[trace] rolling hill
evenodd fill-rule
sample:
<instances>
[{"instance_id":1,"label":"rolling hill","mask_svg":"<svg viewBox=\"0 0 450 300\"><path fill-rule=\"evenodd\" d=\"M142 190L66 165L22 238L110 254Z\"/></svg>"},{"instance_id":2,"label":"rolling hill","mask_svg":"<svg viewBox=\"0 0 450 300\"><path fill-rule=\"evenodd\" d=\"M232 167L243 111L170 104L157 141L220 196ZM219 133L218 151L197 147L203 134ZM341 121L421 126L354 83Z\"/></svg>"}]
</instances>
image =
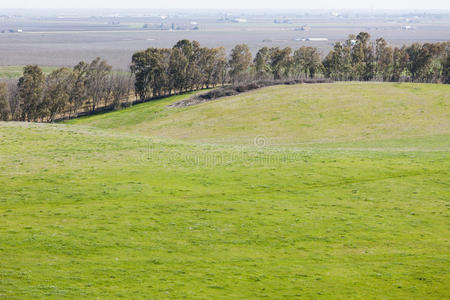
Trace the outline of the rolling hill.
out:
<instances>
[{"instance_id":1,"label":"rolling hill","mask_svg":"<svg viewBox=\"0 0 450 300\"><path fill-rule=\"evenodd\" d=\"M161 101L150 102L130 109L92 117L74 120L69 123L88 125L97 128L161 138L212 144L233 144L238 145L253 144L255 137L261 136L267 138L267 145L282 146L322 143L367 141L430 136L446 134L450 132L449 114L450 90L446 85L382 83L337 83L333 84L323 84L280 86L271 87L186 108L166 108L167 105L186 96L177 96Z\"/></svg>"},{"instance_id":2,"label":"rolling hill","mask_svg":"<svg viewBox=\"0 0 450 300\"><path fill-rule=\"evenodd\" d=\"M450 151L449 86L418 84L341 83L272 87L191 107L172 109L168 105L187 96L183 95L137 105L128 109L69 121L65 124L0 123L0 298L153 298L157 299L240 298L252 299L271 298L389 298L396 299L425 298L444 299L449 295L449 230L448 223Z\"/></svg>"}]
</instances>

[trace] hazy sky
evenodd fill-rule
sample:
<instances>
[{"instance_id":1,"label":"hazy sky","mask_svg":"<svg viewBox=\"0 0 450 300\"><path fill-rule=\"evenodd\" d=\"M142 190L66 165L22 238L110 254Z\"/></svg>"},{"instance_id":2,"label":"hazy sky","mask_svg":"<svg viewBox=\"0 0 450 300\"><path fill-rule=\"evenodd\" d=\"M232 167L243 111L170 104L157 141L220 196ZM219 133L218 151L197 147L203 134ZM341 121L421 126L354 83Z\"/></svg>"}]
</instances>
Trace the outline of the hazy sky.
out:
<instances>
[{"instance_id":1,"label":"hazy sky","mask_svg":"<svg viewBox=\"0 0 450 300\"><path fill-rule=\"evenodd\" d=\"M377 0L342 0L338 1L322 0L309 0L305 1L301 0L223 0L219 1L209 0L0 0L0 8L218 8L237 9L260 8L273 8L324 9L340 8L341 9L363 8L384 9L450 9L450 1L448 0Z\"/></svg>"}]
</instances>

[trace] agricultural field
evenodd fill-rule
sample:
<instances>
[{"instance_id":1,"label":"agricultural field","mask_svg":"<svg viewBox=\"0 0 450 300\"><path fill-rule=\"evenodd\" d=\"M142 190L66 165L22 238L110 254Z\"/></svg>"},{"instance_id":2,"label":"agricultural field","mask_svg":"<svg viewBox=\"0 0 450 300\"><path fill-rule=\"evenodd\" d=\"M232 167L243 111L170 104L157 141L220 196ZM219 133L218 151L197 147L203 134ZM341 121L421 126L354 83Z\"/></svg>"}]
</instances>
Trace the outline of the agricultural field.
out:
<instances>
[{"instance_id":1,"label":"agricultural field","mask_svg":"<svg viewBox=\"0 0 450 300\"><path fill-rule=\"evenodd\" d=\"M16 79L21 77L23 73L23 70L24 66L0 66L0 79ZM58 68L56 67L52 67L40 66L40 67L45 74L48 74Z\"/></svg>"},{"instance_id":2,"label":"agricultural field","mask_svg":"<svg viewBox=\"0 0 450 300\"><path fill-rule=\"evenodd\" d=\"M76 10L4 10L0 20L0 65L12 65L35 64L50 66L61 66L74 65L82 60L91 60L99 56L106 59L116 69L127 70L134 52L151 47L167 48L172 46L178 41L183 39L196 40L206 47L225 47L228 52L237 44L244 43L248 44L254 55L261 47L290 47L296 50L302 46L313 46L320 50L324 57L336 41L341 42L347 39L349 34L357 34L362 31L370 33L373 39L384 37L389 44L396 46L418 42L444 42L450 40L450 14L446 11L431 11L419 13L412 11L344 11L335 16L331 10L304 11L300 10L282 10L276 11L254 10L245 11L233 10L228 11L192 10L94 10L80 9ZM327 39L323 41L304 41L310 37Z\"/></svg>"},{"instance_id":3,"label":"agricultural field","mask_svg":"<svg viewBox=\"0 0 450 300\"><path fill-rule=\"evenodd\" d=\"M167 108L170 104L190 96L182 95L149 102L119 111L53 124L0 122L0 297L9 298L176 298L341 298L444 299L450 293L448 208L450 197L449 175L450 159L449 85L374 83L337 83L270 87L185 108Z\"/></svg>"}]
</instances>

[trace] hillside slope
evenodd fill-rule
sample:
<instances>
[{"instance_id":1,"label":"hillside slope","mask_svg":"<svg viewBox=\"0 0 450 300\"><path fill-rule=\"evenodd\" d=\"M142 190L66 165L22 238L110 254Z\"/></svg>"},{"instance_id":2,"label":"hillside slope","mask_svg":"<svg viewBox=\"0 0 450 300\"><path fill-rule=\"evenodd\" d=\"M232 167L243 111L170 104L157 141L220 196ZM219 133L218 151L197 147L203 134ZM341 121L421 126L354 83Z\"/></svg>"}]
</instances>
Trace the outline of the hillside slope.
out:
<instances>
[{"instance_id":1,"label":"hillside slope","mask_svg":"<svg viewBox=\"0 0 450 300\"><path fill-rule=\"evenodd\" d=\"M397 83L335 83L268 87L255 91L186 108L169 108L165 106L187 96L178 96L139 105L127 110L70 121L70 123L82 124L104 129L112 129L116 132L124 132L148 136L215 144L252 144L256 137L263 136L269 145L292 145L308 143L370 141L436 135L445 135L450 133L449 111L450 97L450 86L444 85Z\"/></svg>"},{"instance_id":2,"label":"hillside slope","mask_svg":"<svg viewBox=\"0 0 450 300\"><path fill-rule=\"evenodd\" d=\"M406 84L344 83L340 84L273 87L188 108L170 109L166 106L187 96L177 96L147 103L119 111L70 121L66 124L47 124L0 122L0 297L13 299L50 298L219 299L305 298L346 299L448 299L449 242L450 230L448 225L450 150L448 86ZM254 144L254 135L263 136Z\"/></svg>"}]
</instances>

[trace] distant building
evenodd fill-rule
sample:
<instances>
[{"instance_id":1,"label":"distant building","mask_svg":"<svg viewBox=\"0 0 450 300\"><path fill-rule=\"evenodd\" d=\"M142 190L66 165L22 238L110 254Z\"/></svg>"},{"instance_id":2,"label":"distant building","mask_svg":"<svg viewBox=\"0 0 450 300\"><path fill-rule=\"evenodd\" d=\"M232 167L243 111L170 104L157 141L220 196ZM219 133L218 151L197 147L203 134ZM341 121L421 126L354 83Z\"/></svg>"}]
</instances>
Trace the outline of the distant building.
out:
<instances>
[{"instance_id":1,"label":"distant building","mask_svg":"<svg viewBox=\"0 0 450 300\"><path fill-rule=\"evenodd\" d=\"M328 38L320 38L308 37L310 38L305 38L304 41L328 41Z\"/></svg>"},{"instance_id":2,"label":"distant building","mask_svg":"<svg viewBox=\"0 0 450 300\"><path fill-rule=\"evenodd\" d=\"M21 29L17 29L18 34L19 33L22 33L24 31Z\"/></svg>"},{"instance_id":3,"label":"distant building","mask_svg":"<svg viewBox=\"0 0 450 300\"><path fill-rule=\"evenodd\" d=\"M232 22L239 23L246 23L247 21L247 19L241 18L236 18L232 20L234 21Z\"/></svg>"},{"instance_id":4,"label":"distant building","mask_svg":"<svg viewBox=\"0 0 450 300\"><path fill-rule=\"evenodd\" d=\"M407 26L402 26L401 29L404 30L414 30L414 27L409 25L405 25Z\"/></svg>"},{"instance_id":5,"label":"distant building","mask_svg":"<svg viewBox=\"0 0 450 300\"><path fill-rule=\"evenodd\" d=\"M311 29L311 27L307 25L303 25L305 26L297 27L293 30L298 31L310 31Z\"/></svg>"},{"instance_id":6,"label":"distant building","mask_svg":"<svg viewBox=\"0 0 450 300\"><path fill-rule=\"evenodd\" d=\"M222 17L217 20L219 22L237 23L246 23L247 21L247 19L241 18L237 18L231 17L225 16L227 17Z\"/></svg>"},{"instance_id":7,"label":"distant building","mask_svg":"<svg viewBox=\"0 0 450 300\"><path fill-rule=\"evenodd\" d=\"M291 24L292 22L291 20L287 19L274 19L274 24Z\"/></svg>"}]
</instances>

